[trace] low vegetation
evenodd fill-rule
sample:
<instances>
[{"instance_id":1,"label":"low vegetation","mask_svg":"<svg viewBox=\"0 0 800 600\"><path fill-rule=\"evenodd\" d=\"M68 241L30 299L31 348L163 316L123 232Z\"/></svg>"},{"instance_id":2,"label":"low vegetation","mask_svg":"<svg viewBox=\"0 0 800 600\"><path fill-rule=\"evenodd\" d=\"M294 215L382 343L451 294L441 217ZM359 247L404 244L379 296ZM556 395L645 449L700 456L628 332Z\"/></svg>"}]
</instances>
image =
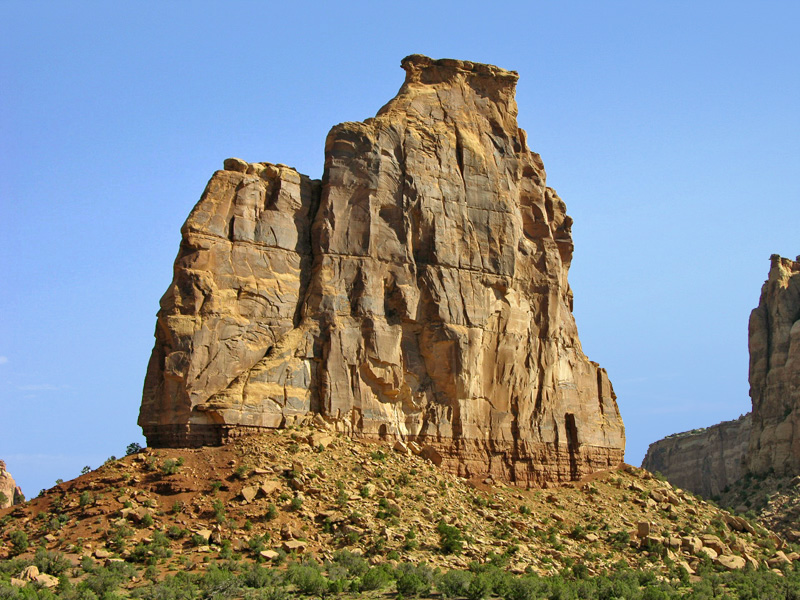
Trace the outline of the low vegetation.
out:
<instances>
[{"instance_id":1,"label":"low vegetation","mask_svg":"<svg viewBox=\"0 0 800 600\"><path fill-rule=\"evenodd\" d=\"M642 470L625 465L554 490L524 490L480 479L469 481L446 474L422 458L375 444L363 444L325 430L295 428L243 439L222 448L158 450L131 447L125 455L71 481L61 482L26 504L0 510L0 598L150 598L154 599L335 597L425 597L520 600L550 599L797 598L800 546L680 490Z\"/></svg>"}]
</instances>

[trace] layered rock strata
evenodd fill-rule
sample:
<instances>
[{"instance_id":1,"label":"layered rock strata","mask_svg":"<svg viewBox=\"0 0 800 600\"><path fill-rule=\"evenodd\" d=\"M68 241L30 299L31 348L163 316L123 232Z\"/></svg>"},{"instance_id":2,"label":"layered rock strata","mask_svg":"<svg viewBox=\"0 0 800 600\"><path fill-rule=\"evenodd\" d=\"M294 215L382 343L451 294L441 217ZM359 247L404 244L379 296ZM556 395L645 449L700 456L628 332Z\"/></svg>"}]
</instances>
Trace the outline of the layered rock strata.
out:
<instances>
[{"instance_id":1,"label":"layered rock strata","mask_svg":"<svg viewBox=\"0 0 800 600\"><path fill-rule=\"evenodd\" d=\"M725 422L707 429L668 437L651 445L642 465L646 469L663 473L671 482L703 495L715 495L745 474L762 475L772 472L780 476L800 474L800 256L794 261L773 254L768 279L763 285L758 307L752 311L749 322L748 341L750 356L749 376L752 412L737 421Z\"/></svg>"},{"instance_id":2,"label":"layered rock strata","mask_svg":"<svg viewBox=\"0 0 800 600\"><path fill-rule=\"evenodd\" d=\"M18 504L24 501L24 497L21 490L16 484L10 473L6 469L6 465L4 461L0 460L0 509L8 507L12 505Z\"/></svg>"},{"instance_id":3,"label":"layered rock strata","mask_svg":"<svg viewBox=\"0 0 800 600\"><path fill-rule=\"evenodd\" d=\"M338 429L361 437L414 441L427 447L447 469L464 476L489 474L526 486L569 480L623 461L624 428L607 373L583 354L572 314L572 293L566 279L574 248L564 202L546 184L540 156L528 150L525 133L517 126L514 93L518 74L489 65L411 55L401 62L407 77L398 94L370 120L338 124L327 136L323 182L312 180L285 166L229 159L213 177L184 226L173 282L161 301L154 348L147 373L139 422L151 446L217 444L241 433L285 424L300 415L319 414Z\"/></svg>"},{"instance_id":4,"label":"layered rock strata","mask_svg":"<svg viewBox=\"0 0 800 600\"><path fill-rule=\"evenodd\" d=\"M743 459L749 445L751 426L751 416L749 413L736 420L723 422L708 428L672 435L650 445L641 467L650 471L662 473L673 485L707 497L718 495L729 485L738 480L744 473Z\"/></svg>"}]
</instances>

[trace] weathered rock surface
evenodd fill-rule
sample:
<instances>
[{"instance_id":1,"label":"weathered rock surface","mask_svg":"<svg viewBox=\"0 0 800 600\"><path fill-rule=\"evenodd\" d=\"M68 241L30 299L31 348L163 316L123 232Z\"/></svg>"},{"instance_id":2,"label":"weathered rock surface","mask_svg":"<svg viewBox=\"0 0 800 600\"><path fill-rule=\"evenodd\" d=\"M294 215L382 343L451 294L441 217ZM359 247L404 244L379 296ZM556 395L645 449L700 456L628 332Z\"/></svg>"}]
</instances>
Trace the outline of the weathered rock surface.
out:
<instances>
[{"instance_id":1,"label":"weathered rock surface","mask_svg":"<svg viewBox=\"0 0 800 600\"><path fill-rule=\"evenodd\" d=\"M571 220L559 195L545 185L545 172L539 156L528 149L524 132L517 126L514 93L518 74L488 65L412 55L401 62L407 78L399 93L372 120L336 125L327 137L323 182L314 181L285 166L229 159L213 177L184 226L172 283L160 304L154 349L147 373L139 422L151 446L218 444L241 433L282 425L301 415L320 414L339 430L366 437L417 442L439 456L444 467L465 477L488 473L526 486L565 481L621 462L624 451L624 428L607 373L583 354L577 335L567 274L572 256Z\"/></svg>"},{"instance_id":2,"label":"weathered rock surface","mask_svg":"<svg viewBox=\"0 0 800 600\"><path fill-rule=\"evenodd\" d=\"M750 359L749 377L753 411L736 421L724 422L707 429L671 436L650 445L642 467L652 471L660 471L672 483L703 495L715 495L746 474L761 475L772 472L783 477L800 473L800 256L796 262L773 254L768 278L763 286L758 307L751 312L748 340Z\"/></svg>"},{"instance_id":3,"label":"weathered rock surface","mask_svg":"<svg viewBox=\"0 0 800 600\"><path fill-rule=\"evenodd\" d=\"M747 456L747 470L754 474L763 474L772 471L779 475L800 474L800 256L796 262L773 254L769 276L762 288L759 305L751 314L749 325L750 370L749 375L753 425Z\"/></svg>"},{"instance_id":4,"label":"weathered rock surface","mask_svg":"<svg viewBox=\"0 0 800 600\"><path fill-rule=\"evenodd\" d=\"M15 504L18 504L24 501L24 497L21 491L10 474L6 469L6 465L4 461L0 460L0 509L8 507Z\"/></svg>"},{"instance_id":5,"label":"weathered rock surface","mask_svg":"<svg viewBox=\"0 0 800 600\"><path fill-rule=\"evenodd\" d=\"M723 422L708 428L673 435L651 444L641 466L652 472L660 472L674 485L707 497L717 495L727 486L740 478L744 472L743 460L750 440L751 416L749 413L736 420Z\"/></svg>"}]
</instances>

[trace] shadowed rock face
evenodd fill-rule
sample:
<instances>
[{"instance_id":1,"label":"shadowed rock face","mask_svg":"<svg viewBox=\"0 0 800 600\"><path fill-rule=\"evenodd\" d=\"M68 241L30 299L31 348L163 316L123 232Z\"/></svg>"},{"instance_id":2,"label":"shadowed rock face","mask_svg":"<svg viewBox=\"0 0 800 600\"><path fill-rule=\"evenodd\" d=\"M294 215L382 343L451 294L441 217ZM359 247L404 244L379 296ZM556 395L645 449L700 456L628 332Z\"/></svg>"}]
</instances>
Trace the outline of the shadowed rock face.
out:
<instances>
[{"instance_id":1,"label":"shadowed rock face","mask_svg":"<svg viewBox=\"0 0 800 600\"><path fill-rule=\"evenodd\" d=\"M758 307L752 311L749 323L750 368L749 373L752 412L737 421L724 422L704 430L671 436L650 445L642 466L649 470L662 472L672 483L706 496L718 494L724 487L748 473L759 475L772 471L778 475L792 475L800 473L800 262L773 255L768 279L763 286Z\"/></svg>"},{"instance_id":2,"label":"shadowed rock face","mask_svg":"<svg viewBox=\"0 0 800 600\"><path fill-rule=\"evenodd\" d=\"M412 55L401 62L407 77L397 96L366 122L337 124L327 136L323 182L312 181L287 167L229 159L212 180L184 226L173 283L162 299L153 353L147 373L139 422L151 446L210 444L261 427L279 427L300 416L318 413L342 431L373 438L413 440L430 447L445 468L465 476L488 474L524 485L545 485L618 464L624 457L624 428L607 374L582 353L572 312L572 294L566 279L573 248L564 202L547 185L540 156L528 150L524 132L517 127L514 94L518 74L487 65Z\"/></svg>"}]
</instances>

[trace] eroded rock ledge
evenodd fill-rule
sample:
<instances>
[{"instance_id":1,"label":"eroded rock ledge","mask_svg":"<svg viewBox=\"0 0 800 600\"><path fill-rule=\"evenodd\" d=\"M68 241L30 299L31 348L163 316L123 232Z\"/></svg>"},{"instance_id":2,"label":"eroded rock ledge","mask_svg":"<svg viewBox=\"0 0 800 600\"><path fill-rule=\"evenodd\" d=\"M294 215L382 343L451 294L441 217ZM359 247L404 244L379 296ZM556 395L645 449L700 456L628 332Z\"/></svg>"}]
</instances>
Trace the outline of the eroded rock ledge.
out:
<instances>
[{"instance_id":1,"label":"eroded rock ledge","mask_svg":"<svg viewBox=\"0 0 800 600\"><path fill-rule=\"evenodd\" d=\"M584 356L577 335L567 274L572 256L571 219L556 192L545 185L545 171L538 155L530 151L516 120L515 72L477 63L412 55L401 61L407 77L399 92L373 119L336 125L327 136L323 182L312 180L285 166L229 159L213 177L184 226L172 284L160 302L154 349L147 372L139 421L150 446L186 446L223 443L230 437L267 427L280 427L303 415L318 414L341 431L360 436L415 441L437 452L445 468L466 477L486 474L527 486L570 480L623 461L624 429L607 372Z\"/></svg>"}]
</instances>

